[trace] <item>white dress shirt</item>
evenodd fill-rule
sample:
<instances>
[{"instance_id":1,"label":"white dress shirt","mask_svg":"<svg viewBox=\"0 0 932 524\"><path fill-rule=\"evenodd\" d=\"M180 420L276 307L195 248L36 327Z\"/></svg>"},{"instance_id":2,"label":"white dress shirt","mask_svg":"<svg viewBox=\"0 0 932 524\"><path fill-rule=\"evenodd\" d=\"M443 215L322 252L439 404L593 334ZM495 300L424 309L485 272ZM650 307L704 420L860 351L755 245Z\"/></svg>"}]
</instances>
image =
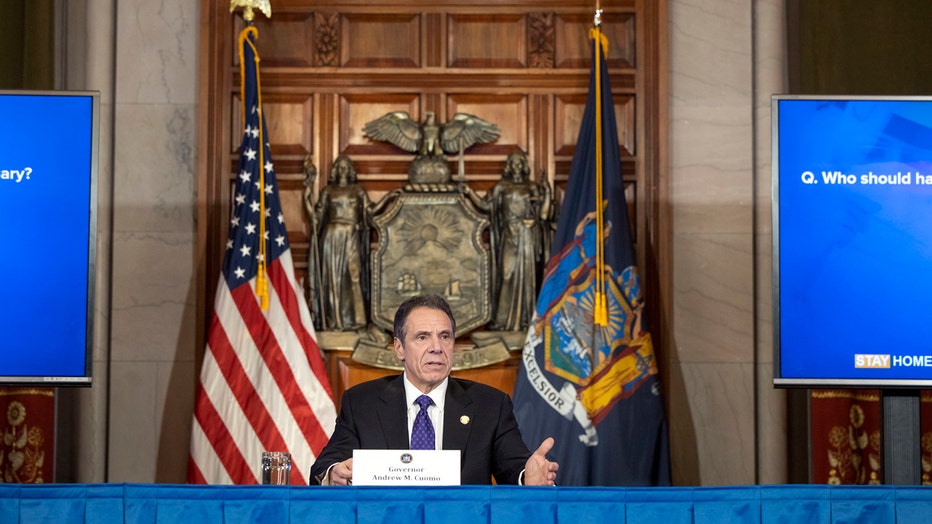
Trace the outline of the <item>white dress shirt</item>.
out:
<instances>
[{"instance_id":1,"label":"white dress shirt","mask_svg":"<svg viewBox=\"0 0 932 524\"><path fill-rule=\"evenodd\" d=\"M441 450L442 448L444 401L449 379L445 378L440 385L427 394L433 400L433 405L428 407L428 415L434 428L435 436L435 449ZM414 401L423 394L408 379L405 372L403 379L405 391L407 410L407 424L409 439L409 443L412 432L413 425L420 408Z\"/></svg>"}]
</instances>

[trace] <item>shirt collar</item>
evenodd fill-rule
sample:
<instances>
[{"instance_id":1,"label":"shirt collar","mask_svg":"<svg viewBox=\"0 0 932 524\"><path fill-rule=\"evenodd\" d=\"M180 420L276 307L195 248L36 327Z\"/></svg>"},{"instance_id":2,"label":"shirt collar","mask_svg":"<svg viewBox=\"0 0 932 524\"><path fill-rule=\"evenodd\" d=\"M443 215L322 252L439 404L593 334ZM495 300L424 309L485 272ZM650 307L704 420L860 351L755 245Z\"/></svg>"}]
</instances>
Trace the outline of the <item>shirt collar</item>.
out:
<instances>
[{"instance_id":1,"label":"shirt collar","mask_svg":"<svg viewBox=\"0 0 932 524\"><path fill-rule=\"evenodd\" d=\"M435 406L442 410L444 405L445 394L448 386L449 377L447 377L435 388L431 392L426 394L433 400ZM405 391L406 405L410 408L411 406L420 395L424 394L415 386L409 380L406 373L403 373L403 379Z\"/></svg>"}]
</instances>

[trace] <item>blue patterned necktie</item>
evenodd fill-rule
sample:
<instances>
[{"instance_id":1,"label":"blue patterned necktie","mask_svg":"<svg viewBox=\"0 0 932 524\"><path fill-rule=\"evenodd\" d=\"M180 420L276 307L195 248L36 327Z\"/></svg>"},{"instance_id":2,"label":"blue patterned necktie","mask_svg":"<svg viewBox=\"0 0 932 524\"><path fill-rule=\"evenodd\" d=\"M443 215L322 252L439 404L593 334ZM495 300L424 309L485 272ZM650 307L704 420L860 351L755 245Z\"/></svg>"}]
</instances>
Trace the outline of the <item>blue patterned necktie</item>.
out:
<instances>
[{"instance_id":1,"label":"blue patterned necktie","mask_svg":"<svg viewBox=\"0 0 932 524\"><path fill-rule=\"evenodd\" d=\"M435 432L427 411L429 406L433 404L432 398L426 395L421 395L414 401L420 408L413 423L410 449L416 450L421 449L427 449L431 450L435 449Z\"/></svg>"}]
</instances>

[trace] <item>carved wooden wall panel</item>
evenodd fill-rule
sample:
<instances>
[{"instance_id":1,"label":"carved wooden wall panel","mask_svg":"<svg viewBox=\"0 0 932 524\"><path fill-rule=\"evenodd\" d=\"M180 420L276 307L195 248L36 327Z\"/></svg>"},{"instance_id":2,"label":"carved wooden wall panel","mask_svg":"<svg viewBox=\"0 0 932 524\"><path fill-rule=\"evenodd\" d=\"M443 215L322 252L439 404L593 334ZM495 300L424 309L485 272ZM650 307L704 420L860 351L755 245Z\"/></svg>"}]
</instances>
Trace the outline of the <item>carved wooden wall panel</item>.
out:
<instances>
[{"instance_id":1,"label":"carved wooden wall panel","mask_svg":"<svg viewBox=\"0 0 932 524\"><path fill-rule=\"evenodd\" d=\"M556 98L557 105L556 109L557 123L555 127L556 136L554 142L554 148L557 155L565 156L572 155L575 147L579 128L581 124L586 102L585 94L560 96ZM636 155L635 144L635 98L627 95L613 95L614 109L618 133L618 138L623 160L633 159Z\"/></svg>"},{"instance_id":2,"label":"carved wooden wall panel","mask_svg":"<svg viewBox=\"0 0 932 524\"><path fill-rule=\"evenodd\" d=\"M326 185L332 161L341 153L352 156L361 183L374 201L405 183L412 155L384 142L375 142L363 136L362 125L391 111L405 111L419 121L431 110L442 123L458 112L472 113L497 124L502 132L497 142L475 146L466 153L466 180L476 191L486 191L499 179L507 154L518 150L528 153L533 177L554 183L559 198L566 183L589 85L590 47L588 35L593 19L593 2L576 0L502 1L351 0L323 3L294 0L275 0L271 20L257 13L262 94L280 192L299 279L306 268L309 229L303 209L304 157L309 154L319 170L315 191ZM649 307L664 308L661 284L666 268L664 209L661 196L665 127L658 109L664 109L663 64L660 57L666 11L651 0L621 0L604 6L602 29L611 43L608 52L626 196ZM222 259L240 139L239 76L236 37L244 22L215 0L202 0L201 96L199 205L199 312L207 319ZM363 378L383 374L385 370L365 369L341 353L330 359L331 380L337 392ZM504 364L505 379L489 370L488 382L510 390L518 360ZM662 313L651 312L652 334L662 350L665 338ZM450 157L451 170L457 171L457 158Z\"/></svg>"},{"instance_id":3,"label":"carved wooden wall panel","mask_svg":"<svg viewBox=\"0 0 932 524\"><path fill-rule=\"evenodd\" d=\"M591 48L588 44L588 36L592 23L592 17L587 13L575 13L557 16L554 23L555 40L560 44L556 48L555 60L557 68L585 68L589 66ZM609 12L603 18L602 29L610 44L607 62L610 68L635 68L635 16L630 13L613 13Z\"/></svg>"},{"instance_id":4,"label":"carved wooden wall panel","mask_svg":"<svg viewBox=\"0 0 932 524\"><path fill-rule=\"evenodd\" d=\"M446 114L448 118L459 112L480 115L487 120L497 123L501 134L496 142L485 144L478 144L469 150L470 155L494 155L500 160L501 156L516 150L528 151L528 110L527 95L523 94L490 95L486 94L464 94L450 93L448 97ZM500 170L496 170L495 174L500 174Z\"/></svg>"},{"instance_id":5,"label":"carved wooden wall panel","mask_svg":"<svg viewBox=\"0 0 932 524\"><path fill-rule=\"evenodd\" d=\"M314 46L314 13L275 13L275 31L263 32L262 37L261 53L262 65L267 66L309 67L314 65L309 52Z\"/></svg>"},{"instance_id":6,"label":"carved wooden wall panel","mask_svg":"<svg viewBox=\"0 0 932 524\"><path fill-rule=\"evenodd\" d=\"M383 14L359 13L342 16L341 57L341 66L348 67L388 68L420 67L421 17L418 13L408 13L399 15Z\"/></svg>"},{"instance_id":7,"label":"carved wooden wall panel","mask_svg":"<svg viewBox=\"0 0 932 524\"><path fill-rule=\"evenodd\" d=\"M499 14L463 15L452 14L448 18L448 67L460 68L526 68L526 21L523 15L503 15Z\"/></svg>"}]
</instances>

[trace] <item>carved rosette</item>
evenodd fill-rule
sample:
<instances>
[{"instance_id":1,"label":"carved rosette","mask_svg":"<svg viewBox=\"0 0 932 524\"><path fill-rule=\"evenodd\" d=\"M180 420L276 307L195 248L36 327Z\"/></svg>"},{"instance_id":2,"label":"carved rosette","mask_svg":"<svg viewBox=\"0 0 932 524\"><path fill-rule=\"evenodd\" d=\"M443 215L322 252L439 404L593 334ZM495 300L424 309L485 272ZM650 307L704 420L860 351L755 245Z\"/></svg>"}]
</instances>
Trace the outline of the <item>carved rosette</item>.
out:
<instances>
[{"instance_id":1,"label":"carved rosette","mask_svg":"<svg viewBox=\"0 0 932 524\"><path fill-rule=\"evenodd\" d=\"M529 13L528 18L528 65L532 68L553 68L555 63L555 40L554 13Z\"/></svg>"},{"instance_id":2,"label":"carved rosette","mask_svg":"<svg viewBox=\"0 0 932 524\"><path fill-rule=\"evenodd\" d=\"M339 13L327 13L315 12L314 17L315 53L316 59L315 66L339 66L340 40Z\"/></svg>"}]
</instances>

